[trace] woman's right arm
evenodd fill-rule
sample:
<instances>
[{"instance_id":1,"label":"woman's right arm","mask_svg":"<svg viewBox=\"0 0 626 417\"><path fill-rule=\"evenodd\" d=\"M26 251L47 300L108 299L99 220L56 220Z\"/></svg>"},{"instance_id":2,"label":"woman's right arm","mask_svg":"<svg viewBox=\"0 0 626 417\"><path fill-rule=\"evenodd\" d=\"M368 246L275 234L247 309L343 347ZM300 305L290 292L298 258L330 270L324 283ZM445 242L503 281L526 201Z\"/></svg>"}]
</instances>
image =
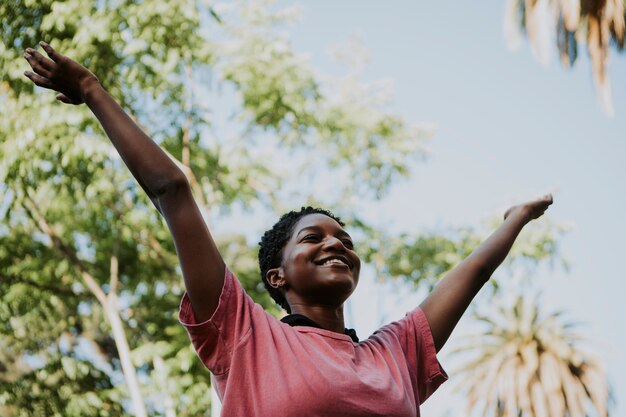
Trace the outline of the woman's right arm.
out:
<instances>
[{"instance_id":1,"label":"woman's right arm","mask_svg":"<svg viewBox=\"0 0 626 417\"><path fill-rule=\"evenodd\" d=\"M207 320L217 307L224 279L225 265L191 192L190 187L184 174L172 159L140 129L101 85L95 75L71 59L60 54L43 42L43 47L50 59L29 48L24 55L34 72L28 71L24 74L38 86L58 91L57 99L69 104L85 103L99 120L112 143L133 175L164 217L172 234L183 273L185 285L198 323Z\"/></svg>"}]
</instances>

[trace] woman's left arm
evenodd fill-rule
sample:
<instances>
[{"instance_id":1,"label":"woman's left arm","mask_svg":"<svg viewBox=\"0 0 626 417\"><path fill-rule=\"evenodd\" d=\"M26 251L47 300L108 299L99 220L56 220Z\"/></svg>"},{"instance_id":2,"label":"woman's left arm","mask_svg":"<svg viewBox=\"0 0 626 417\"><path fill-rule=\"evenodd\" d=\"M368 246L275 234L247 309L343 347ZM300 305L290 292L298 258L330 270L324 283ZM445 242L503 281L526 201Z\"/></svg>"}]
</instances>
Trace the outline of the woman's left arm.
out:
<instances>
[{"instance_id":1,"label":"woman's left arm","mask_svg":"<svg viewBox=\"0 0 626 417\"><path fill-rule=\"evenodd\" d=\"M550 194L536 200L513 207L504 214L504 223L469 256L449 272L440 282L420 306L430 326L437 352L442 348L456 325L474 297L491 276L494 271L504 260L521 230L528 222L541 216L553 201Z\"/></svg>"}]
</instances>

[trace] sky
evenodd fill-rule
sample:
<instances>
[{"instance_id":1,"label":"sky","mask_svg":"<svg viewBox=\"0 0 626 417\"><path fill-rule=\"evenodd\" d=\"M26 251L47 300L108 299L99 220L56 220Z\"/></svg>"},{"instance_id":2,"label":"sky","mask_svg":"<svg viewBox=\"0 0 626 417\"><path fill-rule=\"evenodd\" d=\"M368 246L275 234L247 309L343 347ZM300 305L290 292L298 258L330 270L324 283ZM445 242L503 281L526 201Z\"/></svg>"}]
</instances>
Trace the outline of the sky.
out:
<instances>
[{"instance_id":1,"label":"sky","mask_svg":"<svg viewBox=\"0 0 626 417\"><path fill-rule=\"evenodd\" d=\"M626 415L626 332L622 321L626 314L626 280L621 258L626 248L626 136L626 54L618 55L612 49L609 67L615 112L612 119L603 114L594 92L589 59L582 45L574 69L561 68L555 49L551 65L543 66L533 57L527 42L514 52L507 47L503 34L504 1L460 2L447 0L378 2L319 0L301 3L302 19L289 29L295 50L308 54L313 67L328 75L340 71L329 50L339 43L357 35L369 53L369 62L361 77L367 82L383 79L392 81L395 94L390 108L411 123L429 122L435 126L435 134L428 144L429 158L414 167L411 179L397 185L382 203L365 208L373 221L388 222L394 230L406 232L426 227L467 225L479 227L485 219L501 214L510 206L552 191L555 200L546 217L570 230L560 241L562 255L570 262L570 269L540 270L535 285L542 293L542 304L548 312L564 309L572 320L580 323L578 331L590 340L590 347L607 369L615 400L611 415ZM376 311L392 318L400 318L410 305L418 305L423 294L406 297L407 289L392 285L381 287L364 282L348 308L353 325L360 334L370 334L378 324L371 316L373 292L385 291ZM464 398L453 389L463 382L452 376L422 407L423 416L465 416ZM464 319L447 345L454 345L455 337L472 325ZM449 353L446 346L439 356L445 368ZM299 4L283 0L280 5Z\"/></svg>"}]
</instances>

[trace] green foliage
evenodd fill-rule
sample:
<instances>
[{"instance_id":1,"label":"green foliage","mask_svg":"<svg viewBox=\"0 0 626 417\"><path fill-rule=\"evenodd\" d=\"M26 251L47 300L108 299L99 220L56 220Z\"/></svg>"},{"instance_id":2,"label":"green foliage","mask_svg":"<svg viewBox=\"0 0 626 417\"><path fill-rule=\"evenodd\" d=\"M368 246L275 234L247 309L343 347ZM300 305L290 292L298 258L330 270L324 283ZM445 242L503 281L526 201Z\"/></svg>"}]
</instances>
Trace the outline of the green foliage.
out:
<instances>
[{"instance_id":1,"label":"green foliage","mask_svg":"<svg viewBox=\"0 0 626 417\"><path fill-rule=\"evenodd\" d=\"M10 402L18 406L14 408L8 408L5 415L20 417L41 416L76 417L108 417L125 415L120 402L120 397L112 389L112 385L107 376L102 371L95 369L90 361L78 360L69 356L48 357L45 366L33 371L20 375L19 379L8 383L0 380L0 391L6 394L0 394L0 405L10 398Z\"/></svg>"},{"instance_id":2,"label":"green foliage","mask_svg":"<svg viewBox=\"0 0 626 417\"><path fill-rule=\"evenodd\" d=\"M354 224L365 231L367 244L360 254L363 260L372 264L376 267L378 275L387 279L401 279L417 288L424 286L431 290L447 272L462 261L497 227L499 220L489 221L486 230L464 227L454 229L392 235L366 226L361 222ZM547 262L555 266L554 263L559 262L560 266L567 267L567 263L561 256L558 244L559 238L566 232L565 228L551 223L543 218L541 223L532 223L525 227L524 233L517 239L502 268L502 275L511 275L517 271L523 270L528 275L532 275L537 266ZM498 290L498 278L501 274L496 273L496 277L490 281L494 290Z\"/></svg>"},{"instance_id":3,"label":"green foliage","mask_svg":"<svg viewBox=\"0 0 626 417\"><path fill-rule=\"evenodd\" d=\"M55 103L52 94L34 87L21 73L27 68L21 57L23 49L43 39L65 54L86 65L158 143L189 169L197 198L211 223L220 226L234 209L275 213L313 198L353 219L362 199L384 196L395 179L410 175L410 166L423 157L421 142L429 133L386 111L382 93L349 77L324 84L308 62L298 55L276 28L293 17L288 11L274 11L270 4L244 1L214 7L210 1L178 0L57 1L10 0L0 3L0 72L4 75L0 87L0 309L0 411L3 416L128 416L128 400L118 352L103 305L111 302L122 320L149 414L162 416L168 407L181 417L209 414L209 375L199 362L176 315L183 288L173 244L163 220L125 168L89 109ZM363 233L360 246L363 258L391 276L430 286L479 242L474 232L466 228L452 233L388 236L362 222L353 222ZM259 281L255 246L242 231L215 236L228 265L238 276L250 295L272 313L278 312ZM533 243L523 255L536 260L553 254L555 249L543 240L537 252ZM326 184L321 193L306 184L315 178ZM293 161L293 167L285 168L284 160Z\"/></svg>"}]
</instances>

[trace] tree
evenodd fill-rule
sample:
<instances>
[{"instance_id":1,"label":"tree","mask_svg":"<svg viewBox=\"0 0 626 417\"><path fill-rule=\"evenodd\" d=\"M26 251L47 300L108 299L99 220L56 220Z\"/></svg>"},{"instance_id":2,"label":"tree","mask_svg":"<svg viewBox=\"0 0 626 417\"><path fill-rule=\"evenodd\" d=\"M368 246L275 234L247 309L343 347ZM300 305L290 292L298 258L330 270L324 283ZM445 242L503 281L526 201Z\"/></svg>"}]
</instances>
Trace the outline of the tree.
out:
<instances>
[{"instance_id":1,"label":"tree","mask_svg":"<svg viewBox=\"0 0 626 417\"><path fill-rule=\"evenodd\" d=\"M610 81L607 73L609 53L611 46L619 52L624 51L626 4L621 0L570 0L566 1L546 0L508 0L505 21L505 31L511 47L518 45L520 36L519 27L525 31L534 53L543 64L547 64L551 51L551 43L556 40L561 62L566 68L574 65L578 56L578 44L585 43L591 60L594 83L598 92L598 97L605 112L611 117L614 113L611 95Z\"/></svg>"},{"instance_id":2,"label":"tree","mask_svg":"<svg viewBox=\"0 0 626 417\"><path fill-rule=\"evenodd\" d=\"M370 90L352 81L350 96L328 95L309 67L273 28L290 17L290 12L269 12L266 4L242 2L216 12L210 4L193 1L166 2L161 0L108 2L11 0L0 5L3 18L0 63L4 77L1 94L0 155L2 267L2 347L11 354L2 370L2 403L9 415L119 415L133 410L133 414L197 415L208 412L208 374L197 361L182 327L176 323L176 309L183 290L172 243L161 219L124 168L94 118L82 107L61 106L22 78L21 50L47 38L60 50L88 66L158 142L179 161L211 223L220 225L237 207L273 212L284 209L280 201L294 201L288 177L308 178L318 167L302 156L316 148L315 163L346 179L342 185L353 192L382 196L393 178L408 174L409 161L419 155L423 130L408 127L403 120L385 111ZM226 259L253 297L271 311L279 311L261 288L255 260L255 248L242 233L217 236ZM219 111L228 102L234 134L214 121L212 112ZM304 162L294 171L279 169L285 156ZM338 187L322 201L330 205L343 198ZM295 195L302 202L315 193L312 189Z\"/></svg>"},{"instance_id":3,"label":"tree","mask_svg":"<svg viewBox=\"0 0 626 417\"><path fill-rule=\"evenodd\" d=\"M431 284L476 239L470 228L462 232L431 232L423 236L393 236L372 227L358 215L357 207L369 199L382 198L396 180L409 175L412 164L424 158L421 143L428 133L386 110L384 96L376 85L365 85L352 76L323 82L310 65L294 51L279 28L295 15L292 10L276 10L267 2L244 1L223 5L191 0L52 1L9 0L1 4L0 68L4 76L0 91L0 305L0 408L6 416L207 415L209 408L209 375L197 359L175 315L183 289L172 241L162 219L123 166L95 119L84 108L55 104L50 93L34 88L23 76L22 50L42 39L51 41L54 47L89 67L107 88L184 169L227 262L253 298L271 312L279 312L262 288L255 259L257 230L226 231L223 226L242 212L274 218L286 209L308 202L334 208L356 229L364 261L376 264L386 275L408 280L416 285ZM419 272L403 267L420 255ZM393 260L391 265L380 265L380 253Z\"/></svg>"},{"instance_id":4,"label":"tree","mask_svg":"<svg viewBox=\"0 0 626 417\"><path fill-rule=\"evenodd\" d=\"M470 338L466 344L458 347L456 351L471 355L471 359L467 360L461 371L466 377L462 388L468 394L468 414L475 409L482 409L482 416L518 417L559 416L586 417L591 412L598 416L608 416L609 394L604 370L597 360L579 348L583 338L573 332L574 323L564 322L562 312L544 314L537 299L518 294L512 306L501 303L489 314L476 313L474 317L485 325L484 332Z\"/></svg>"}]
</instances>

